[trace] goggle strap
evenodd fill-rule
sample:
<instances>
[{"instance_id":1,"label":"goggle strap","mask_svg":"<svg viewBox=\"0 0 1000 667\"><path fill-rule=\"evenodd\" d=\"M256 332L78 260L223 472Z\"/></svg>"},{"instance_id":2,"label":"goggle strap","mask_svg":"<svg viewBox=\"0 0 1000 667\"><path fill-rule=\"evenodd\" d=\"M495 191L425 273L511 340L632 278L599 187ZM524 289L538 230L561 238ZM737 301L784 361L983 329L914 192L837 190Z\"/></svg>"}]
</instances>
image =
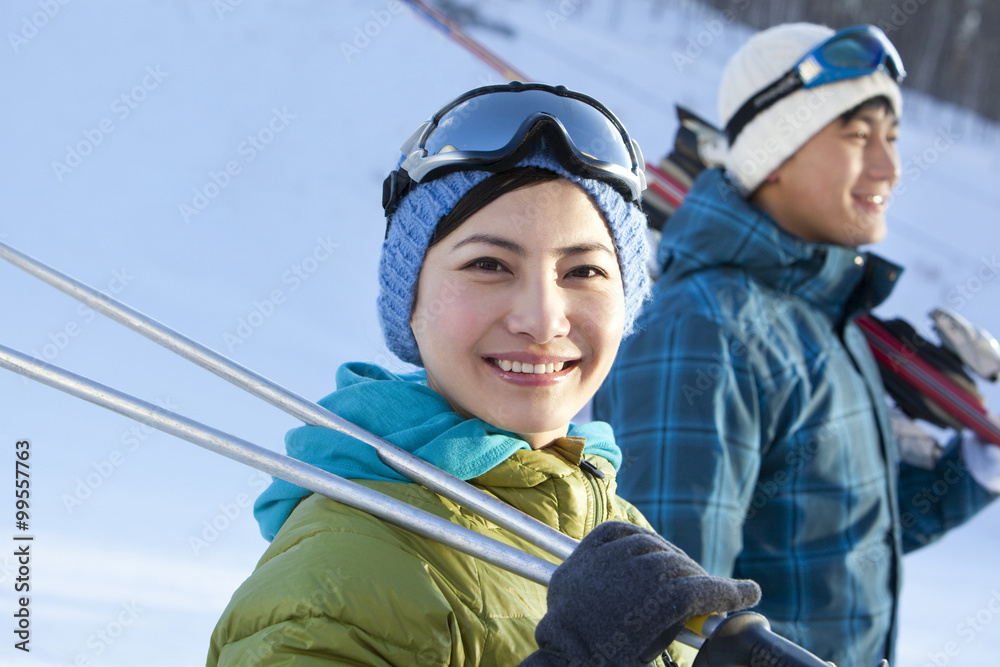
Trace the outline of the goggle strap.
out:
<instances>
[{"instance_id":1,"label":"goggle strap","mask_svg":"<svg viewBox=\"0 0 1000 667\"><path fill-rule=\"evenodd\" d=\"M802 87L803 83L797 68L793 68L776 81L749 99L741 106L726 125L725 129L729 145L732 146L739 134L752 119L795 90Z\"/></svg>"},{"instance_id":2,"label":"goggle strap","mask_svg":"<svg viewBox=\"0 0 1000 667\"><path fill-rule=\"evenodd\" d=\"M391 172L383 182L383 186L382 203L386 220L386 237L387 239L392 216L398 206L399 203L411 188L413 183L408 174L404 169L400 168Z\"/></svg>"}]
</instances>

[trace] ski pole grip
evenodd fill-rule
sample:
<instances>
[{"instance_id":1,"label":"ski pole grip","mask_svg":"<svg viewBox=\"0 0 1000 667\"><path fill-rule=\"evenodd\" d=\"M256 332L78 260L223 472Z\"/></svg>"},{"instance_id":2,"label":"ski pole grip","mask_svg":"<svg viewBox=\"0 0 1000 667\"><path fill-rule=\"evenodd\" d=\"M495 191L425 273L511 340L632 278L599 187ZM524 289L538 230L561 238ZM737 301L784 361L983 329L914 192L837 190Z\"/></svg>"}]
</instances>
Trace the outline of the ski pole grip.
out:
<instances>
[{"instance_id":1,"label":"ski pole grip","mask_svg":"<svg viewBox=\"0 0 1000 667\"><path fill-rule=\"evenodd\" d=\"M766 617L753 612L738 612L728 616L720 622L706 639L693 663L693 667L730 667L734 666L757 667L830 667L830 663L824 661L800 646L772 632Z\"/></svg>"}]
</instances>

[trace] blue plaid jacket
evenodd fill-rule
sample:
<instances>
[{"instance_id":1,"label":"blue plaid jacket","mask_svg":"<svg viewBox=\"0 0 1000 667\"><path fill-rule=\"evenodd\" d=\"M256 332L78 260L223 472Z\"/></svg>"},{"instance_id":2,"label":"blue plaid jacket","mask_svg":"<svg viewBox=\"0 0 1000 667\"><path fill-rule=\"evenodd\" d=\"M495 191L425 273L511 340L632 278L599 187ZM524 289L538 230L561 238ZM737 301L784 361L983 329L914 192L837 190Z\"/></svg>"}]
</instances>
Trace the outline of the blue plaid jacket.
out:
<instances>
[{"instance_id":1,"label":"blue plaid jacket","mask_svg":"<svg viewBox=\"0 0 1000 667\"><path fill-rule=\"evenodd\" d=\"M892 658L902 553L931 542L981 509L992 497L970 478L955 448L950 449L933 472L899 462L877 366L853 317L886 299L901 269L879 257L850 248L806 242L781 230L771 218L738 195L718 169L701 174L679 211L667 223L659 250L660 276L636 334L625 340L610 375L594 400L594 417L611 423L624 456L618 488L666 538L676 543L713 574L754 579L762 586L763 598L758 608L776 631L841 667L873 667L882 657Z\"/></svg>"}]
</instances>

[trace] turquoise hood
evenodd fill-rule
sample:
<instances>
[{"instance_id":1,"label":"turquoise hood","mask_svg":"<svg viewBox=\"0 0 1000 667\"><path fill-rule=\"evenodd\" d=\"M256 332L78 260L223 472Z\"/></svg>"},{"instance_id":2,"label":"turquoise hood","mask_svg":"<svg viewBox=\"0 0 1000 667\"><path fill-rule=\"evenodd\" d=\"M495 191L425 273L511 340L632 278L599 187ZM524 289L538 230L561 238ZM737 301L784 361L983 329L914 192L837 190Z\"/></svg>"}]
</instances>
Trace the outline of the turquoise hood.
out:
<instances>
[{"instance_id":1,"label":"turquoise hood","mask_svg":"<svg viewBox=\"0 0 1000 667\"><path fill-rule=\"evenodd\" d=\"M513 434L476 419L468 419L453 411L445 399L427 386L425 370L398 375L374 364L353 362L342 365L336 373L337 391L320 400L319 404L341 417L463 480L472 479L490 470L520 449L531 449L528 444ZM337 431L316 426L302 426L289 431L285 439L288 455L347 479L391 481L405 483L410 481L386 466L371 447ZM264 539L272 540L300 500L312 492L275 477L271 484L255 501L254 512ZM607 460L618 470L622 455L607 423L591 422L583 425L571 425L567 435L586 439L584 453L599 455Z\"/></svg>"}]
</instances>

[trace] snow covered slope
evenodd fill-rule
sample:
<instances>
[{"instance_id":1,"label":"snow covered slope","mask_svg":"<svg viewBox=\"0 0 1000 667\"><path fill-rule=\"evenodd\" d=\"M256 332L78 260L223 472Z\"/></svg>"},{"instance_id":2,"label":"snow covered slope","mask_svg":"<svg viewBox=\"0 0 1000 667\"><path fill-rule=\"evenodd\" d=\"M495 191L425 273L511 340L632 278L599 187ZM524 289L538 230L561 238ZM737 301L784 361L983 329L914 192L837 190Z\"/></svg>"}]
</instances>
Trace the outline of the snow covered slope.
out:
<instances>
[{"instance_id":1,"label":"snow covered slope","mask_svg":"<svg viewBox=\"0 0 1000 667\"><path fill-rule=\"evenodd\" d=\"M394 1L125 1L11 0L0 4L5 43L0 60L7 93L0 109L3 209L0 239L107 292L302 395L317 399L332 390L334 370L345 360L370 360L397 366L383 347L374 312L376 259L382 235L381 184L404 138L441 104L464 90L501 78ZM266 483L264 475L7 372L0 374L0 452L7 466L0 536L0 614L7 619L0 663L18 666L202 664L214 621L264 548L249 506ZM668 150L675 128L673 103L680 102L714 119L715 86L724 60L748 36L744 30L689 5L670 11L651 1L594 3L503 0L489 4L489 19L514 29L513 37L484 27L474 33L534 78L589 92L616 110L653 160ZM978 125L961 112L910 97L900 147L907 165L905 190L892 205L890 238L879 250L910 269L884 312L924 324L931 306L947 305L1000 333L997 214L1000 209L1000 145L995 127ZM4 263L0 265L0 342L267 447L282 450L283 433L296 422ZM995 507L941 542L907 559L900 666L991 665L1000 646L1000 579L991 557L1000 551L1000 507ZM14 649L18 567L15 536L32 534L30 569L30 654ZM30 440L31 507L28 532L15 529L13 486L16 441ZM991 404L1000 408L1000 395L990 386Z\"/></svg>"}]
</instances>

